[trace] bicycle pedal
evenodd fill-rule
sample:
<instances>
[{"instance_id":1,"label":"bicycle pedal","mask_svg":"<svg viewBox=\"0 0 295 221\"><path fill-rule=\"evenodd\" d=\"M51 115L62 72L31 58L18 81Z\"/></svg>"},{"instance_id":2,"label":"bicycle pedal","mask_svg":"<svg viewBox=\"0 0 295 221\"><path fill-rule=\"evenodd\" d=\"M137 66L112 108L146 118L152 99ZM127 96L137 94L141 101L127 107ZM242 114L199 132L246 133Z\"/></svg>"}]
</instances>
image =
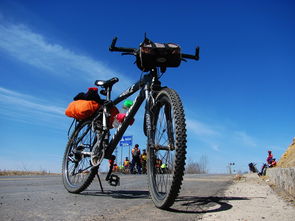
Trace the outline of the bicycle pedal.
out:
<instances>
[{"instance_id":1,"label":"bicycle pedal","mask_svg":"<svg viewBox=\"0 0 295 221\"><path fill-rule=\"evenodd\" d=\"M108 182L111 186L119 186L120 184L120 177L116 175L112 174L109 179Z\"/></svg>"}]
</instances>

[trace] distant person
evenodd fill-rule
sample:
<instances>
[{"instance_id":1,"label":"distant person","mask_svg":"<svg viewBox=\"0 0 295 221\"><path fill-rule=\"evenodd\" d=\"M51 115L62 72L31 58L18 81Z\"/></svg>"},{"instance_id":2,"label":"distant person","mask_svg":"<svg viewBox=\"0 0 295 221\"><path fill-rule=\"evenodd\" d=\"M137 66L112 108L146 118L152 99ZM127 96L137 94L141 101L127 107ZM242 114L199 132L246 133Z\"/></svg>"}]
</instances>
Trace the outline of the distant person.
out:
<instances>
[{"instance_id":1,"label":"distant person","mask_svg":"<svg viewBox=\"0 0 295 221\"><path fill-rule=\"evenodd\" d=\"M276 159L274 158L273 157L272 151L269 150L268 152L268 156L266 160L269 167L273 167L276 166Z\"/></svg>"},{"instance_id":2,"label":"distant person","mask_svg":"<svg viewBox=\"0 0 295 221\"><path fill-rule=\"evenodd\" d=\"M118 167L117 163L114 163L113 168L113 172L118 172L119 170L119 165Z\"/></svg>"},{"instance_id":3,"label":"distant person","mask_svg":"<svg viewBox=\"0 0 295 221\"><path fill-rule=\"evenodd\" d=\"M126 173L129 173L130 162L127 156L124 161L124 169Z\"/></svg>"},{"instance_id":4,"label":"distant person","mask_svg":"<svg viewBox=\"0 0 295 221\"><path fill-rule=\"evenodd\" d=\"M162 160L161 160L158 158L156 158L155 163L156 172L159 174L161 173L161 170Z\"/></svg>"},{"instance_id":5,"label":"distant person","mask_svg":"<svg viewBox=\"0 0 295 221\"><path fill-rule=\"evenodd\" d=\"M142 169L142 173L145 174L147 173L147 154L145 149L144 149L142 154L141 155L141 159Z\"/></svg>"},{"instance_id":6,"label":"distant person","mask_svg":"<svg viewBox=\"0 0 295 221\"><path fill-rule=\"evenodd\" d=\"M267 167L268 168L276 166L276 159L274 158L273 157L272 151L269 150L268 152L268 156L266 160L267 163L264 163L262 167L261 172L258 173L259 176L265 176L266 174Z\"/></svg>"},{"instance_id":7,"label":"distant person","mask_svg":"<svg viewBox=\"0 0 295 221\"><path fill-rule=\"evenodd\" d=\"M256 164L255 164L251 162L251 163L248 164L250 172L257 173L258 173L258 169L256 168Z\"/></svg>"},{"instance_id":8,"label":"distant person","mask_svg":"<svg viewBox=\"0 0 295 221\"><path fill-rule=\"evenodd\" d=\"M268 156L266 160L268 164L271 164L273 158L272 151L269 150L268 152Z\"/></svg>"},{"instance_id":9,"label":"distant person","mask_svg":"<svg viewBox=\"0 0 295 221\"><path fill-rule=\"evenodd\" d=\"M121 166L117 166L119 167L119 171L122 172L123 172L124 168L124 166L122 164Z\"/></svg>"},{"instance_id":10,"label":"distant person","mask_svg":"<svg viewBox=\"0 0 295 221\"><path fill-rule=\"evenodd\" d=\"M140 157L141 153L140 152L139 145L137 144L135 144L134 148L132 150L132 159L130 171L133 175L134 171L135 163L137 167L137 169L138 174L141 174L141 162Z\"/></svg>"},{"instance_id":11,"label":"distant person","mask_svg":"<svg viewBox=\"0 0 295 221\"><path fill-rule=\"evenodd\" d=\"M161 173L164 174L168 172L167 164L163 163L161 165Z\"/></svg>"}]
</instances>

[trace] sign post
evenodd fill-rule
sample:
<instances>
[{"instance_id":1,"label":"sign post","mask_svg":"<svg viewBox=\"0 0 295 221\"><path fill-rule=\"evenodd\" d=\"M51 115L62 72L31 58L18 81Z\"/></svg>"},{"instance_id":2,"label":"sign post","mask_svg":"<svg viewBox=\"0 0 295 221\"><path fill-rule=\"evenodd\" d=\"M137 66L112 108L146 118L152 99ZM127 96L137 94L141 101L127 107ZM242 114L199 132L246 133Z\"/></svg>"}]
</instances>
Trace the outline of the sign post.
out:
<instances>
[{"instance_id":1,"label":"sign post","mask_svg":"<svg viewBox=\"0 0 295 221\"><path fill-rule=\"evenodd\" d=\"M123 148L124 146L128 146L129 148L129 161L130 159L130 147L132 146L133 136L123 136L120 142L119 141L121 148L121 165L123 165L123 161L122 156Z\"/></svg>"}]
</instances>

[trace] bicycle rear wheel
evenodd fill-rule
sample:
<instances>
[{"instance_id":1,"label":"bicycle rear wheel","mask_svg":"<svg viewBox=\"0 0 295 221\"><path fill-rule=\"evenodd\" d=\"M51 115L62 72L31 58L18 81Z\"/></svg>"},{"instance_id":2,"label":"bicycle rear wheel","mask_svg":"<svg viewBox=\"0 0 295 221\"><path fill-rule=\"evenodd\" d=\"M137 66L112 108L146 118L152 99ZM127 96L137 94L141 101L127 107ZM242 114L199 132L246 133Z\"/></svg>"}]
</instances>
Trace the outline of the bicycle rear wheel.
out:
<instances>
[{"instance_id":1,"label":"bicycle rear wheel","mask_svg":"<svg viewBox=\"0 0 295 221\"><path fill-rule=\"evenodd\" d=\"M92 167L90 156L89 154L83 154L86 152L91 152L94 145L96 141L96 137L95 133L91 129L91 120L87 120L79 123L68 142L65 152L63 160L62 171L63 182L65 187L69 192L74 193L79 193L86 189L91 183L93 179L97 172L97 168L95 169L91 169Z\"/></svg>"},{"instance_id":2,"label":"bicycle rear wheel","mask_svg":"<svg viewBox=\"0 0 295 221\"><path fill-rule=\"evenodd\" d=\"M179 193L181 186L185 168L186 150L186 138L185 117L182 103L178 95L173 89L165 88L160 91L155 100L155 104L152 109L151 124L152 122L152 132L148 138L148 160L147 164L149 185L150 193L153 201L156 206L163 209L166 209L172 206Z\"/></svg>"}]
</instances>

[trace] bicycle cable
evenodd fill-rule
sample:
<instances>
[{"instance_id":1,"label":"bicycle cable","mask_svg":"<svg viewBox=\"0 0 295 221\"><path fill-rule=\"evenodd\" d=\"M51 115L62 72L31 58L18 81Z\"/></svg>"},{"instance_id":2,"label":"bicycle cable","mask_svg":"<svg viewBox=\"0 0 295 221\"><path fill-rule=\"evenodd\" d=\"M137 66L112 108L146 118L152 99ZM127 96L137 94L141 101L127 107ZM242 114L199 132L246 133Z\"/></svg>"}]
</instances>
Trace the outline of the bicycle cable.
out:
<instances>
[{"instance_id":1,"label":"bicycle cable","mask_svg":"<svg viewBox=\"0 0 295 221\"><path fill-rule=\"evenodd\" d=\"M162 73L158 76L158 80L159 79L163 76L164 72L160 72ZM159 66L158 69L157 67L158 71L157 72L159 73Z\"/></svg>"},{"instance_id":2,"label":"bicycle cable","mask_svg":"<svg viewBox=\"0 0 295 221\"><path fill-rule=\"evenodd\" d=\"M142 70L140 77L140 83L142 81L143 77L144 70L143 72ZM139 85L140 89L142 88L141 84Z\"/></svg>"}]
</instances>

